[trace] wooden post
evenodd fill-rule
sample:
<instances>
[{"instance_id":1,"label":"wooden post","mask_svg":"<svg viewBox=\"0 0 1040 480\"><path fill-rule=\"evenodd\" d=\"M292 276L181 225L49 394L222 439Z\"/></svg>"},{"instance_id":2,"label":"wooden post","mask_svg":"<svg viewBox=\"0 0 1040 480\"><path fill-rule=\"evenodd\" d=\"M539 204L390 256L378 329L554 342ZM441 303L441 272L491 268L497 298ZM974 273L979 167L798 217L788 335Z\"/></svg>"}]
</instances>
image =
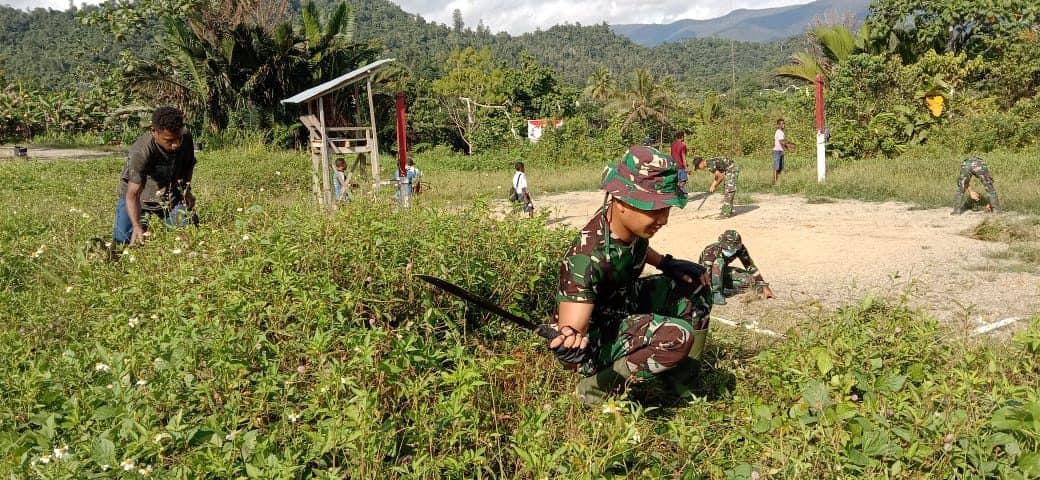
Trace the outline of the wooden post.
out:
<instances>
[{"instance_id":1,"label":"wooden post","mask_svg":"<svg viewBox=\"0 0 1040 480\"><path fill-rule=\"evenodd\" d=\"M322 198L321 202L324 207L330 210L334 208L330 186L329 161L329 143L325 120L323 96L318 98L319 120L322 137L321 160Z\"/></svg>"},{"instance_id":2,"label":"wooden post","mask_svg":"<svg viewBox=\"0 0 1040 480\"><path fill-rule=\"evenodd\" d=\"M311 132L308 132L308 147L307 149L310 154L312 170L312 192L318 205L322 205L322 197L320 185L320 174L321 152L314 152L314 141L323 140L318 138L313 138ZM309 115L314 115L314 102L312 101L307 103Z\"/></svg>"},{"instance_id":3,"label":"wooden post","mask_svg":"<svg viewBox=\"0 0 1040 480\"><path fill-rule=\"evenodd\" d=\"M367 93L371 127L371 158L373 185L373 190L377 190L380 183L379 174L379 148L378 143L372 91L371 74L367 77Z\"/></svg>"}]
</instances>

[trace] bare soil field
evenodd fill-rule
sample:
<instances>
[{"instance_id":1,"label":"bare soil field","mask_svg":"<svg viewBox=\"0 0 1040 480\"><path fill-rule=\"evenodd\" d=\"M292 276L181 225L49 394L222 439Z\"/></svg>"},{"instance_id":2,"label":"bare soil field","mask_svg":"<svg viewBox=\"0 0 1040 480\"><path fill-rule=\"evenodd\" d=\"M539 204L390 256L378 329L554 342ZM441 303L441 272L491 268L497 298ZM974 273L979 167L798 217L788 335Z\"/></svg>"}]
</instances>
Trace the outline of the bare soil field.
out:
<instances>
[{"instance_id":1,"label":"bare soil field","mask_svg":"<svg viewBox=\"0 0 1040 480\"><path fill-rule=\"evenodd\" d=\"M8 145L0 146L0 161L25 160L90 159L122 155L122 153L114 151L82 149L70 148L56 148L28 146L27 157L16 157L14 153L14 146Z\"/></svg>"},{"instance_id":2,"label":"bare soil field","mask_svg":"<svg viewBox=\"0 0 1040 480\"><path fill-rule=\"evenodd\" d=\"M803 197L755 194L751 205L736 205L734 218L716 220L723 196L711 195L699 211L702 194L691 194L691 201L684 210L674 209L667 225L650 241L655 250L696 261L702 249L728 228L739 231L751 255L778 298L763 301L752 293L731 297L725 305L716 306L712 314L737 322L756 323L762 327L781 332L794 325L812 321L813 312L855 303L870 295L897 300L905 295L910 304L967 333L977 327L1012 317L1026 318L1040 311L1040 276L987 257L988 253L1003 251L1008 245L969 238L961 234L991 214L972 212L952 217L949 209L914 209L908 204L894 202L878 203L838 200L810 203ZM572 192L534 199L538 208L551 211L550 223L580 228L603 202L603 192Z\"/></svg>"}]
</instances>

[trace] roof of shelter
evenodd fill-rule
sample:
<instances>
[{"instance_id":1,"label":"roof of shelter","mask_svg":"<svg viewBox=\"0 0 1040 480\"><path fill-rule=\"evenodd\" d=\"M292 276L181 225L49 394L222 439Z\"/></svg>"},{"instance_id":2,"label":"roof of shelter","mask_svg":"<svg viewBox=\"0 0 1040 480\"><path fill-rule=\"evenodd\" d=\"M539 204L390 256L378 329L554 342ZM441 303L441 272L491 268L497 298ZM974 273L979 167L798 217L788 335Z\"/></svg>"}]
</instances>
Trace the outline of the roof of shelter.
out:
<instances>
[{"instance_id":1,"label":"roof of shelter","mask_svg":"<svg viewBox=\"0 0 1040 480\"><path fill-rule=\"evenodd\" d=\"M308 89L289 98L281 100L281 103L285 104L289 103L294 104L304 103L366 78L373 73L396 59L389 58L387 59L382 59L358 68L348 73L329 81Z\"/></svg>"}]
</instances>

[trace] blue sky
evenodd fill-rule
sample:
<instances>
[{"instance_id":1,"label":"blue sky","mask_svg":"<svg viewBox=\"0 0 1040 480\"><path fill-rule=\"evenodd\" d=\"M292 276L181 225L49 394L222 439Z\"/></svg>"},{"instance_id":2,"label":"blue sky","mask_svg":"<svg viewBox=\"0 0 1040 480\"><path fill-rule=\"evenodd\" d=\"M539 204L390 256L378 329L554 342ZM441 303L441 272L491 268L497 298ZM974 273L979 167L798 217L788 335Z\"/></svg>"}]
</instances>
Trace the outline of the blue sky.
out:
<instances>
[{"instance_id":1,"label":"blue sky","mask_svg":"<svg viewBox=\"0 0 1040 480\"><path fill-rule=\"evenodd\" d=\"M419 14L428 20L451 25L453 10L460 9L467 26L474 27L481 21L495 33L502 31L518 34L563 23L597 24L604 21L611 24L626 23L668 23L683 19L707 19L719 17L734 9L747 8L759 9L807 3L811 0L453 0L391 0L407 12ZM65 9L69 7L69 0L0 0L0 4L5 4L19 9L38 8ZM85 2L74 0L78 6Z\"/></svg>"}]
</instances>

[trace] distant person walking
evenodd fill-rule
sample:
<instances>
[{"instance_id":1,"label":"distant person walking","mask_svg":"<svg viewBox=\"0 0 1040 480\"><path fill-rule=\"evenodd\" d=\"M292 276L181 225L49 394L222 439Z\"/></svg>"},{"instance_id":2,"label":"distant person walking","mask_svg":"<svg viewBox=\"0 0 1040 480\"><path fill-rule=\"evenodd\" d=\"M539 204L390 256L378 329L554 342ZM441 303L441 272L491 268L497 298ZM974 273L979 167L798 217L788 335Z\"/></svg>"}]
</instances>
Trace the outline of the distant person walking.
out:
<instances>
[{"instance_id":1,"label":"distant person walking","mask_svg":"<svg viewBox=\"0 0 1040 480\"><path fill-rule=\"evenodd\" d=\"M519 205L524 212L528 213L529 217L533 217L534 209L532 200L529 192L524 162L518 161L514 163L515 171L512 181L512 198L514 203Z\"/></svg>"},{"instance_id":2,"label":"distant person walking","mask_svg":"<svg viewBox=\"0 0 1040 480\"><path fill-rule=\"evenodd\" d=\"M962 214L965 210L965 203L964 198L965 192L969 190L969 184L972 176L978 178L986 190L989 197L989 210L996 213L1001 211L993 179L984 160L979 157L975 156L962 161L960 174L958 178L953 212L950 214Z\"/></svg>"},{"instance_id":3,"label":"distant person walking","mask_svg":"<svg viewBox=\"0 0 1040 480\"><path fill-rule=\"evenodd\" d=\"M113 244L143 244L146 227L146 215L150 214L164 219L168 225L177 226L197 223L197 218L193 213L196 199L191 190L193 170L196 163L193 138L184 125L184 114L174 107L160 107L153 112L150 131L143 134L130 146L126 162L121 173L113 232Z\"/></svg>"},{"instance_id":4,"label":"distant person walking","mask_svg":"<svg viewBox=\"0 0 1040 480\"><path fill-rule=\"evenodd\" d=\"M680 131L676 134L676 138L670 146L670 154L675 161L677 166L678 178L678 186L685 190L685 185L688 179L688 174L687 170L686 157L688 151L685 142L685 131Z\"/></svg>"},{"instance_id":5,"label":"distant person walking","mask_svg":"<svg viewBox=\"0 0 1040 480\"><path fill-rule=\"evenodd\" d=\"M785 155L786 151L794 149L795 145L786 139L785 126L785 121L781 118L776 121L776 130L774 134L773 159L773 185L777 184L780 175L784 169Z\"/></svg>"}]
</instances>

